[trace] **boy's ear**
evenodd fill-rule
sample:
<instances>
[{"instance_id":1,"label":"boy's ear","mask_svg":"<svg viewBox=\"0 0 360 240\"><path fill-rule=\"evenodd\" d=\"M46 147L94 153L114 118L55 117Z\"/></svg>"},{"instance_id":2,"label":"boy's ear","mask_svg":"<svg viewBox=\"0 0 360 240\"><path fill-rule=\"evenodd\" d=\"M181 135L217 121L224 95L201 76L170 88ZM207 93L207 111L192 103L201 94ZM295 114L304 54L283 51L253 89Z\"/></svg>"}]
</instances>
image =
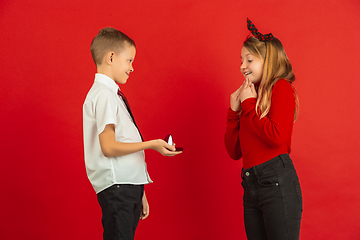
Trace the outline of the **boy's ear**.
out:
<instances>
[{"instance_id":1,"label":"boy's ear","mask_svg":"<svg viewBox=\"0 0 360 240\"><path fill-rule=\"evenodd\" d=\"M112 51L110 52L108 52L105 57L105 61L108 65L112 65L114 56L114 52Z\"/></svg>"}]
</instances>

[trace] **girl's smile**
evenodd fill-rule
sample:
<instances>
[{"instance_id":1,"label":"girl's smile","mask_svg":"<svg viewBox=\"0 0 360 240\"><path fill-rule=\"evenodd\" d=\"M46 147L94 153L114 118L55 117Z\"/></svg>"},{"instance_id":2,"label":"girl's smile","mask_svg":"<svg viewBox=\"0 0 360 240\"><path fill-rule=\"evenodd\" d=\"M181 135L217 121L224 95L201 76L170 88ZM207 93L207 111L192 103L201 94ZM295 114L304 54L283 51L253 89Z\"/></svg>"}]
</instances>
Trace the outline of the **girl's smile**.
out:
<instances>
[{"instance_id":1,"label":"girl's smile","mask_svg":"<svg viewBox=\"0 0 360 240\"><path fill-rule=\"evenodd\" d=\"M240 67L241 72L246 79L250 79L251 82L255 84L260 82L262 78L263 70L264 60L260 58L254 56L247 48L243 47L241 51L241 55L242 63Z\"/></svg>"}]
</instances>

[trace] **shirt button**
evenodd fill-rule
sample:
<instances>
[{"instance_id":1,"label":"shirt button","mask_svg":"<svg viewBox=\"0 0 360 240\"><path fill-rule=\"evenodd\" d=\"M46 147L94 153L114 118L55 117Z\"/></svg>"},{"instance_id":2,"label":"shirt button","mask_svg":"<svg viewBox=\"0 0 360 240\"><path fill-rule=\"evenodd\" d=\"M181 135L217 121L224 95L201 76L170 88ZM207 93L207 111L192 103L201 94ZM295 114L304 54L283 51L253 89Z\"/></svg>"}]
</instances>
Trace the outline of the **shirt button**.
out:
<instances>
[{"instance_id":1,"label":"shirt button","mask_svg":"<svg viewBox=\"0 0 360 240\"><path fill-rule=\"evenodd\" d=\"M248 172L246 172L245 175L248 176L251 174Z\"/></svg>"}]
</instances>

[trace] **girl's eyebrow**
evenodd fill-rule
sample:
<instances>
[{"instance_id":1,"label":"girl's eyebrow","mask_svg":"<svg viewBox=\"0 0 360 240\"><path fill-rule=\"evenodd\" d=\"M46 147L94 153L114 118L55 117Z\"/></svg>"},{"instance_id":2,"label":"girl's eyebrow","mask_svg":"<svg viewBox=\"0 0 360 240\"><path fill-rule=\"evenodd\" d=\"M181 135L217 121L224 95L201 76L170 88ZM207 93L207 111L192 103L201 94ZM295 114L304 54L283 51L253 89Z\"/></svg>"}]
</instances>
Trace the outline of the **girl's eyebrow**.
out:
<instances>
[{"instance_id":1,"label":"girl's eyebrow","mask_svg":"<svg viewBox=\"0 0 360 240\"><path fill-rule=\"evenodd\" d=\"M250 53L249 53L245 55L245 57L249 55L253 55ZM242 55L241 58L242 59L243 59Z\"/></svg>"}]
</instances>

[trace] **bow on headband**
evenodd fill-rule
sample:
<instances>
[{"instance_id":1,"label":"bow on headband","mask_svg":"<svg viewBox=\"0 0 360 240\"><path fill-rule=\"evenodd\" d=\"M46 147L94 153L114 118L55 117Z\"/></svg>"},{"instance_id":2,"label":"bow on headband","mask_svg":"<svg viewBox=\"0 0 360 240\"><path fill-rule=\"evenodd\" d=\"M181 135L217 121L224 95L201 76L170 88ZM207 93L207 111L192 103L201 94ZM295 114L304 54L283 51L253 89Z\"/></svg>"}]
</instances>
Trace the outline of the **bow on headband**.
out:
<instances>
[{"instance_id":1,"label":"bow on headband","mask_svg":"<svg viewBox=\"0 0 360 240\"><path fill-rule=\"evenodd\" d=\"M273 40L274 38L272 34L273 33L265 34L266 35L261 34L255 26L248 17L247 19L247 27L252 34L260 41L267 42L265 41Z\"/></svg>"}]
</instances>

